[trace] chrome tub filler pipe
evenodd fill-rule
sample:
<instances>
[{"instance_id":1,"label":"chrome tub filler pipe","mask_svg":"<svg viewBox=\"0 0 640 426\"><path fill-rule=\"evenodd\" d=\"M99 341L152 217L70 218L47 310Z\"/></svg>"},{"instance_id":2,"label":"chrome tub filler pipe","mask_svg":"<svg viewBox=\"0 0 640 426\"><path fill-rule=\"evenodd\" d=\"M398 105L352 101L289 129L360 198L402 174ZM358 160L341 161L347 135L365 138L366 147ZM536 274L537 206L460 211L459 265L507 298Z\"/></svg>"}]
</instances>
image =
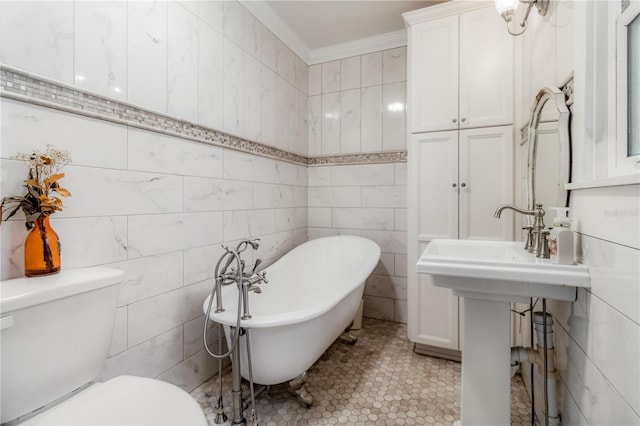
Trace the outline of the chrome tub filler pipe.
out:
<instances>
[{"instance_id":1,"label":"chrome tub filler pipe","mask_svg":"<svg viewBox=\"0 0 640 426\"><path fill-rule=\"evenodd\" d=\"M241 327L241 320L252 318L249 309L249 292L261 293L259 284L268 282L265 271L260 272L256 271L262 261L258 258L250 271L245 267L245 263L240 254L250 247L254 250L258 250L260 239L248 240L241 241L234 250L226 246L222 246L225 251L216 264L214 276L215 282L210 295L205 317L203 333L203 339L205 348L210 355L218 360L218 367L219 393L216 405L216 416L214 420L215 425L227 422L227 417L224 411L222 381L222 360L227 357L231 357L232 363L232 417L231 424L257 426L257 414L255 404L255 395L251 362L251 355L249 329ZM213 307L213 301L216 300L215 313L224 312L222 296L222 286L236 285L239 293L236 323L231 329L230 347L227 352L223 352L222 342L223 330L222 324L218 323L218 348L216 354L210 347L207 335L210 317ZM249 374L250 399L245 402L242 397L240 351L239 339L241 335L245 335ZM249 420L245 419L244 410L251 406Z\"/></svg>"}]
</instances>

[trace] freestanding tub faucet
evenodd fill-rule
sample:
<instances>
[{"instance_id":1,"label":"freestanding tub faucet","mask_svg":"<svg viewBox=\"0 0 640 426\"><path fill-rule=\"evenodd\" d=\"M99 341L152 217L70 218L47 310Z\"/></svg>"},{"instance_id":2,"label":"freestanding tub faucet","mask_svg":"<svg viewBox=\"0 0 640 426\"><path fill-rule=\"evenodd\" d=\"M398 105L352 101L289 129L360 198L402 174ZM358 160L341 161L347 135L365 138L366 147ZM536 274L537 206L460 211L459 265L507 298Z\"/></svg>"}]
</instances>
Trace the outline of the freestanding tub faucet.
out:
<instances>
[{"instance_id":1,"label":"freestanding tub faucet","mask_svg":"<svg viewBox=\"0 0 640 426\"><path fill-rule=\"evenodd\" d=\"M203 341L205 348L210 355L218 360L219 391L218 402L215 408L217 413L213 423L218 424L226 423L227 417L224 412L222 392L222 359L231 356L232 362L232 381L233 425L246 425L247 421L244 417L244 407L252 406L249 424L257 426L257 419L251 360L249 329L241 327L241 320L250 319L248 293L251 291L261 293L259 283L268 283L266 276L266 271L257 272L257 268L262 263L261 259L257 259L250 273L245 271L245 261L241 259L240 253L246 250L249 246L256 251L259 246L260 239L248 240L240 241L235 250L223 245L225 251L218 261L215 267L215 284L211 293L206 311L203 332ZM207 342L208 324L212 310L212 304L215 297L216 307L214 313L224 312L222 301L222 286L234 284L238 287L238 302L235 326L231 326L230 338L228 342L230 346L227 352L223 353L222 345L223 327L222 323L218 323L218 354L211 351ZM240 361L240 348L239 339L241 335L245 335L249 374L249 387L251 394L250 403L244 403L242 396ZM231 265L235 263L235 267Z\"/></svg>"},{"instance_id":2,"label":"freestanding tub faucet","mask_svg":"<svg viewBox=\"0 0 640 426\"><path fill-rule=\"evenodd\" d=\"M529 252L535 254L539 257L545 256L548 257L548 251L544 250L544 246L547 242L546 235L542 235L545 228L545 226L543 219L545 212L542 204L536 204L534 210L524 210L512 205L504 205L497 207L493 217L500 218L503 210L510 209L524 215L530 215L534 217L534 222L531 227L527 227L529 234L524 248ZM531 238L531 234L533 234L533 238Z\"/></svg>"}]
</instances>

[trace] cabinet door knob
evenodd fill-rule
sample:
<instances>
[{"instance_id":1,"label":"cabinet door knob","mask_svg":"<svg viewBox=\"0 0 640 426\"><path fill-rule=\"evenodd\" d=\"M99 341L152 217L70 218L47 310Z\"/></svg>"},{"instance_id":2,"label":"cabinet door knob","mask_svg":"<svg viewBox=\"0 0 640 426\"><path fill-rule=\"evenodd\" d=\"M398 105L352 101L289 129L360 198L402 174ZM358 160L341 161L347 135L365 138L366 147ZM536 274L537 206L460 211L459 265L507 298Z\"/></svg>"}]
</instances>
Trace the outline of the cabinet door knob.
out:
<instances>
[{"instance_id":1,"label":"cabinet door knob","mask_svg":"<svg viewBox=\"0 0 640 426\"><path fill-rule=\"evenodd\" d=\"M464 188L466 188L466 183L461 183L461 187Z\"/></svg>"},{"instance_id":2,"label":"cabinet door knob","mask_svg":"<svg viewBox=\"0 0 640 426\"><path fill-rule=\"evenodd\" d=\"M461 122L464 123L466 122L466 118L461 118Z\"/></svg>"},{"instance_id":3,"label":"cabinet door knob","mask_svg":"<svg viewBox=\"0 0 640 426\"><path fill-rule=\"evenodd\" d=\"M457 119L455 118L453 118L452 121L453 124L457 123Z\"/></svg>"},{"instance_id":4,"label":"cabinet door knob","mask_svg":"<svg viewBox=\"0 0 640 426\"><path fill-rule=\"evenodd\" d=\"M453 183L452 186L453 188L457 188L457 184L455 183Z\"/></svg>"}]
</instances>

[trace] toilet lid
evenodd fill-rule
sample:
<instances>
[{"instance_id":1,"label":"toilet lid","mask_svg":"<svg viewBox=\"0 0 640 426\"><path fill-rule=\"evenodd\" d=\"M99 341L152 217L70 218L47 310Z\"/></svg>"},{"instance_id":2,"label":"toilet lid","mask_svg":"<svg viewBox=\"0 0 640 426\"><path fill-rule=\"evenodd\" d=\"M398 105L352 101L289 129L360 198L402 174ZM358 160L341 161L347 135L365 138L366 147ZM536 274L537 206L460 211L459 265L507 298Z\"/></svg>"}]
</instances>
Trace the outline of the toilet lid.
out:
<instances>
[{"instance_id":1,"label":"toilet lid","mask_svg":"<svg viewBox=\"0 0 640 426\"><path fill-rule=\"evenodd\" d=\"M171 425L207 425L207 421L198 403L186 392L174 385L153 379L131 376L120 376L103 383L97 383L42 413L27 420L24 424L31 425Z\"/></svg>"}]
</instances>

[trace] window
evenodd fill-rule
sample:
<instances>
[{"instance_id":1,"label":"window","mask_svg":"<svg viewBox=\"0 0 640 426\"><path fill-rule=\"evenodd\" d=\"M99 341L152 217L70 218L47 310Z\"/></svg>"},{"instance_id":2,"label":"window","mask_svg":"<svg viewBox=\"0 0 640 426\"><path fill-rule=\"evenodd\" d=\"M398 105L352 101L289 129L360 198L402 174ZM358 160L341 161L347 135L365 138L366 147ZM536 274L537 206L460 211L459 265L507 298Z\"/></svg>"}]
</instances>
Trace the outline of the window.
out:
<instances>
[{"instance_id":1,"label":"window","mask_svg":"<svg viewBox=\"0 0 640 426\"><path fill-rule=\"evenodd\" d=\"M576 142L573 159L574 183L572 188L640 184L640 0L612 0L608 1L578 1L574 2L576 23L574 83L575 87L572 134Z\"/></svg>"},{"instance_id":2,"label":"window","mask_svg":"<svg viewBox=\"0 0 640 426\"><path fill-rule=\"evenodd\" d=\"M633 169L637 169L640 164L640 16L640 1L627 1L620 2L620 11L616 25L616 60L617 70L616 74L617 96L616 108L617 126L615 163L614 167L617 175L625 171L629 172Z\"/></svg>"},{"instance_id":3,"label":"window","mask_svg":"<svg viewBox=\"0 0 640 426\"><path fill-rule=\"evenodd\" d=\"M627 108L627 124L628 128L627 135L627 157L640 155L640 18L636 9L635 15L631 21L627 26ZM628 7L627 12L631 10Z\"/></svg>"}]
</instances>

